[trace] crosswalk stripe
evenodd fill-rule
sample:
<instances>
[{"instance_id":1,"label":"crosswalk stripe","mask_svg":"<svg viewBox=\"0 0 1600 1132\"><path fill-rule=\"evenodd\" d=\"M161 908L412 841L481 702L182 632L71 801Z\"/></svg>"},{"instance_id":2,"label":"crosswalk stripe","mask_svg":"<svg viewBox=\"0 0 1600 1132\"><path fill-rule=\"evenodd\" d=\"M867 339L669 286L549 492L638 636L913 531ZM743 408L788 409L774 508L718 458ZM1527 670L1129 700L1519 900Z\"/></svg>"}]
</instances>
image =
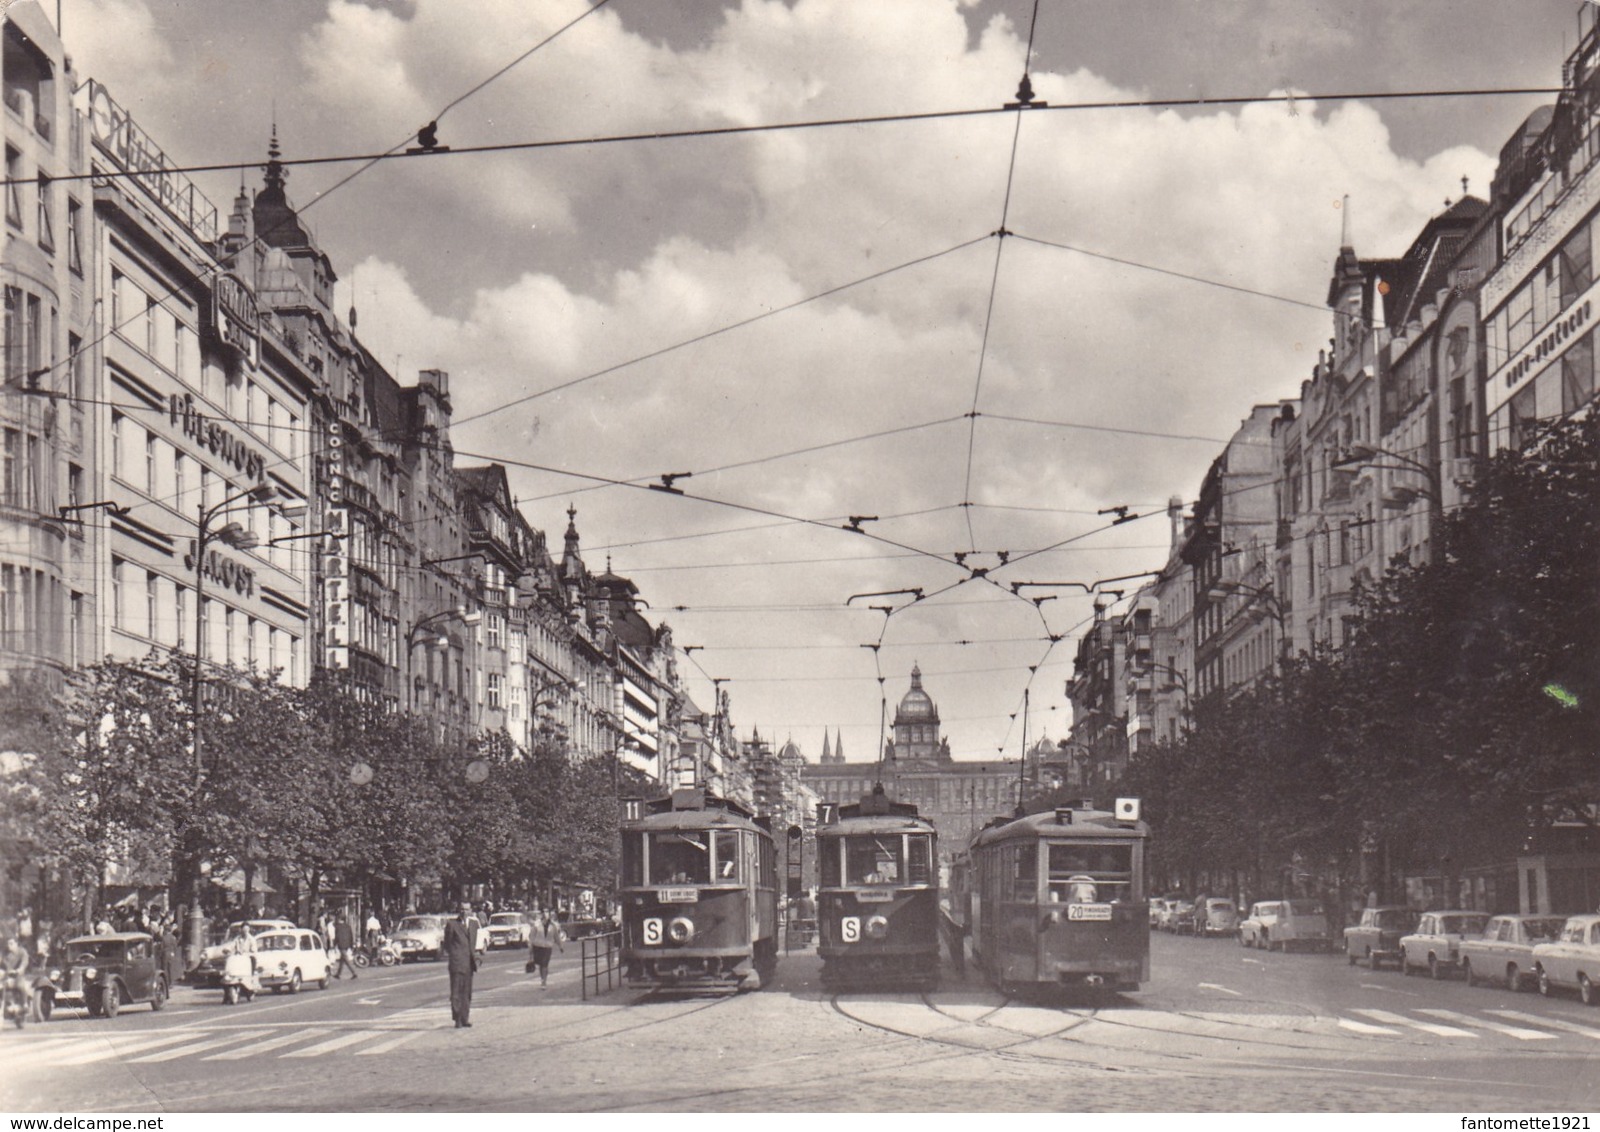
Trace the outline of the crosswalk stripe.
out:
<instances>
[{"instance_id":1,"label":"crosswalk stripe","mask_svg":"<svg viewBox=\"0 0 1600 1132\"><path fill-rule=\"evenodd\" d=\"M56 1062L60 1066L77 1066L126 1056L137 1052L192 1039L205 1031L180 1030L137 1038L91 1038L84 1049Z\"/></svg>"},{"instance_id":2,"label":"crosswalk stripe","mask_svg":"<svg viewBox=\"0 0 1600 1132\"><path fill-rule=\"evenodd\" d=\"M1449 1037L1459 1037L1477 1039L1480 1035L1459 1028L1440 1024L1414 1020L1388 1011L1363 1008L1352 1011L1381 1023L1407 1026L1440 1036Z\"/></svg>"},{"instance_id":3,"label":"crosswalk stripe","mask_svg":"<svg viewBox=\"0 0 1600 1132\"><path fill-rule=\"evenodd\" d=\"M279 1034L273 1037L219 1053L209 1055L201 1060L240 1060L316 1036L318 1031L301 1029Z\"/></svg>"},{"instance_id":4,"label":"crosswalk stripe","mask_svg":"<svg viewBox=\"0 0 1600 1132\"><path fill-rule=\"evenodd\" d=\"M380 1035L383 1031L369 1030L360 1030L346 1033L311 1046L292 1051L281 1056L287 1058L297 1058L318 1056Z\"/></svg>"},{"instance_id":5,"label":"crosswalk stripe","mask_svg":"<svg viewBox=\"0 0 1600 1132\"><path fill-rule=\"evenodd\" d=\"M1600 1030L1559 1019L1549 1018L1513 1010L1491 1009L1486 1012L1516 1021L1525 1021L1549 1028L1582 1035L1600 1041Z\"/></svg>"},{"instance_id":6,"label":"crosswalk stripe","mask_svg":"<svg viewBox=\"0 0 1600 1132\"><path fill-rule=\"evenodd\" d=\"M1337 1020L1340 1027L1364 1034L1378 1034L1398 1036L1401 1032L1391 1028L1359 1022L1341 1017Z\"/></svg>"},{"instance_id":7,"label":"crosswalk stripe","mask_svg":"<svg viewBox=\"0 0 1600 1132\"><path fill-rule=\"evenodd\" d=\"M1450 1010L1438 1008L1419 1008L1418 1012L1449 1021L1484 1028L1511 1036L1523 1041L1548 1040L1555 1040L1555 1035L1548 1032L1510 1026L1503 1023L1475 1019L1471 1016Z\"/></svg>"},{"instance_id":8,"label":"crosswalk stripe","mask_svg":"<svg viewBox=\"0 0 1600 1132\"><path fill-rule=\"evenodd\" d=\"M48 1060L56 1054L85 1047L85 1043L94 1040L79 1037L46 1039L29 1043L25 1048L9 1049L4 1051L3 1062L9 1068L24 1067L36 1062Z\"/></svg>"},{"instance_id":9,"label":"crosswalk stripe","mask_svg":"<svg viewBox=\"0 0 1600 1132\"><path fill-rule=\"evenodd\" d=\"M420 1036L421 1031L409 1031L387 1039L368 1047L355 1051L355 1056L368 1056L386 1053Z\"/></svg>"},{"instance_id":10,"label":"crosswalk stripe","mask_svg":"<svg viewBox=\"0 0 1600 1132\"><path fill-rule=\"evenodd\" d=\"M254 1030L234 1031L210 1037L204 1040L147 1054L131 1059L135 1063L165 1062L233 1043L240 1040L249 1040L271 1032L263 1029Z\"/></svg>"}]
</instances>

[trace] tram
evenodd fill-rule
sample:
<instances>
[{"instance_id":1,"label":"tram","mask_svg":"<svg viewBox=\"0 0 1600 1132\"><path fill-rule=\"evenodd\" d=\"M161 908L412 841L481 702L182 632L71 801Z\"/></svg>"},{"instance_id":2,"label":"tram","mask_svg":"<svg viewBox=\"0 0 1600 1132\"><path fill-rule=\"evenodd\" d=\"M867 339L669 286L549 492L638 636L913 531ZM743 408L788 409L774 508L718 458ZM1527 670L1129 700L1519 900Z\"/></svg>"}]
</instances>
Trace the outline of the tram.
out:
<instances>
[{"instance_id":1,"label":"tram","mask_svg":"<svg viewBox=\"0 0 1600 1132\"><path fill-rule=\"evenodd\" d=\"M1138 819L1138 799L1118 799L1115 812L1067 807L993 823L975 835L967 851L953 864L949 912L957 932L970 940L972 959L1003 992L1031 987L1056 986L1137 990L1149 977L1149 920L1144 861L1148 827Z\"/></svg>"},{"instance_id":2,"label":"tram","mask_svg":"<svg viewBox=\"0 0 1600 1132\"><path fill-rule=\"evenodd\" d=\"M824 807L817 831L819 886L817 905L819 954L822 961L821 977L824 988L901 985L930 989L937 985L939 958L939 893L936 834L933 824L919 815L915 804L891 801L880 783L857 804Z\"/></svg>"},{"instance_id":3,"label":"tram","mask_svg":"<svg viewBox=\"0 0 1600 1132\"><path fill-rule=\"evenodd\" d=\"M669 797L628 801L622 828L622 959L625 979L630 986L654 989L733 991L759 989L775 973L778 951L776 848L768 823L736 804L695 788L674 790Z\"/></svg>"}]
</instances>

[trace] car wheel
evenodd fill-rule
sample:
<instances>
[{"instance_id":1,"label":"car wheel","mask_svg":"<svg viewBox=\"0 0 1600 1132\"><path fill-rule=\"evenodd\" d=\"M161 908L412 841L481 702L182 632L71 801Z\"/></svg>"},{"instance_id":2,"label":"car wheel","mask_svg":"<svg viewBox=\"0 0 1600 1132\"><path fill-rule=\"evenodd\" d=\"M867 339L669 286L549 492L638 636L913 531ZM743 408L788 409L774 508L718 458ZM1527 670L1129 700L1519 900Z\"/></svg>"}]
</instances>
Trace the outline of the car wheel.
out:
<instances>
[{"instance_id":1,"label":"car wheel","mask_svg":"<svg viewBox=\"0 0 1600 1132\"><path fill-rule=\"evenodd\" d=\"M1441 980L1445 977L1445 973L1438 961L1436 955L1430 954L1428 958L1427 969L1431 978L1435 980Z\"/></svg>"},{"instance_id":2,"label":"car wheel","mask_svg":"<svg viewBox=\"0 0 1600 1132\"><path fill-rule=\"evenodd\" d=\"M1579 974L1578 981L1579 996L1582 1003L1587 1006L1594 1006L1600 1003L1600 992L1591 981L1587 974Z\"/></svg>"},{"instance_id":3,"label":"car wheel","mask_svg":"<svg viewBox=\"0 0 1600 1132\"><path fill-rule=\"evenodd\" d=\"M1406 976L1410 976L1414 973L1409 958L1408 952L1402 951L1400 959L1400 963L1402 974Z\"/></svg>"},{"instance_id":4,"label":"car wheel","mask_svg":"<svg viewBox=\"0 0 1600 1132\"><path fill-rule=\"evenodd\" d=\"M365 969L370 965L370 960L366 952L358 951L352 955L352 962L355 967L361 969Z\"/></svg>"},{"instance_id":5,"label":"car wheel","mask_svg":"<svg viewBox=\"0 0 1600 1132\"><path fill-rule=\"evenodd\" d=\"M1478 980L1472 968L1470 958L1463 958L1462 963L1462 968L1464 980L1469 987L1478 986Z\"/></svg>"},{"instance_id":6,"label":"car wheel","mask_svg":"<svg viewBox=\"0 0 1600 1132\"><path fill-rule=\"evenodd\" d=\"M319 990L327 990L330 983L330 978L325 968L324 974L317 982L317 986Z\"/></svg>"},{"instance_id":7,"label":"car wheel","mask_svg":"<svg viewBox=\"0 0 1600 1132\"><path fill-rule=\"evenodd\" d=\"M223 993L223 1004L229 1006L235 1005L238 1001L239 995L239 987L232 985L224 986Z\"/></svg>"},{"instance_id":8,"label":"car wheel","mask_svg":"<svg viewBox=\"0 0 1600 1132\"><path fill-rule=\"evenodd\" d=\"M289 994L296 994L302 989L302 975L300 970L296 969L293 973L287 989Z\"/></svg>"},{"instance_id":9,"label":"car wheel","mask_svg":"<svg viewBox=\"0 0 1600 1132\"><path fill-rule=\"evenodd\" d=\"M1537 970L1538 989L1540 994L1545 997L1551 997L1553 993L1553 986L1546 971L1542 967Z\"/></svg>"},{"instance_id":10,"label":"car wheel","mask_svg":"<svg viewBox=\"0 0 1600 1132\"><path fill-rule=\"evenodd\" d=\"M1515 963L1507 964L1505 975L1505 982L1507 989L1513 992L1519 992L1525 989L1524 980Z\"/></svg>"},{"instance_id":11,"label":"car wheel","mask_svg":"<svg viewBox=\"0 0 1600 1132\"><path fill-rule=\"evenodd\" d=\"M101 995L103 1012L108 1019L114 1019L118 1014L121 1003L120 985L113 980L104 990Z\"/></svg>"},{"instance_id":12,"label":"car wheel","mask_svg":"<svg viewBox=\"0 0 1600 1132\"><path fill-rule=\"evenodd\" d=\"M1248 948L1250 945L1248 940L1243 931L1241 930L1238 934L1238 940L1241 947Z\"/></svg>"},{"instance_id":13,"label":"car wheel","mask_svg":"<svg viewBox=\"0 0 1600 1132\"><path fill-rule=\"evenodd\" d=\"M164 979L157 978L150 1004L152 1011L159 1011L164 1007L167 997L167 987Z\"/></svg>"}]
</instances>

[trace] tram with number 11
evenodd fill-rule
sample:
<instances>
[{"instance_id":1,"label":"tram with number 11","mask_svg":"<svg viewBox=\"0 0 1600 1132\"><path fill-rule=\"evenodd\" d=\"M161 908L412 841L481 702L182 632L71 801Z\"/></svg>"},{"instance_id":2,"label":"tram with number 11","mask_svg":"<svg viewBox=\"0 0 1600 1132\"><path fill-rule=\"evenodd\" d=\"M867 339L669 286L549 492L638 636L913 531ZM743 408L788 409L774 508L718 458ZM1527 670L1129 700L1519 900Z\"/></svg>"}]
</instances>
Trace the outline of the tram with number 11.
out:
<instances>
[{"instance_id":1,"label":"tram with number 11","mask_svg":"<svg viewBox=\"0 0 1600 1132\"><path fill-rule=\"evenodd\" d=\"M759 988L774 976L778 954L777 857L769 823L736 804L692 788L675 790L666 798L628 801L622 827L622 959L625 979L631 986L656 989L739 991Z\"/></svg>"}]
</instances>

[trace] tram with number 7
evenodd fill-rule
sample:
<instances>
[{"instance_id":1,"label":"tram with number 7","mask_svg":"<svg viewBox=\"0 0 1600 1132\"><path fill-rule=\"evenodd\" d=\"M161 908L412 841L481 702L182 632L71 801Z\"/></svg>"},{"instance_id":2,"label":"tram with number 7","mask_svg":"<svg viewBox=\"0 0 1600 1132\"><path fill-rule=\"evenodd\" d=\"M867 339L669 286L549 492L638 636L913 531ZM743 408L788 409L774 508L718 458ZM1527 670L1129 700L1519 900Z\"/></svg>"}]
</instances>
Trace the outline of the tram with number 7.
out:
<instances>
[{"instance_id":1,"label":"tram with number 7","mask_svg":"<svg viewBox=\"0 0 1600 1132\"><path fill-rule=\"evenodd\" d=\"M777 857L770 824L736 804L693 788L676 790L664 798L626 801L622 826L621 943L624 978L632 987L733 992L758 989L775 974L778 951L778 898Z\"/></svg>"},{"instance_id":2,"label":"tram with number 7","mask_svg":"<svg viewBox=\"0 0 1600 1132\"><path fill-rule=\"evenodd\" d=\"M935 826L913 804L891 801L880 783L858 803L824 807L817 831L819 872L818 915L818 949L822 964L821 978L824 988L911 986L926 990L937 986L939 961L939 883Z\"/></svg>"},{"instance_id":3,"label":"tram with number 7","mask_svg":"<svg viewBox=\"0 0 1600 1132\"><path fill-rule=\"evenodd\" d=\"M1149 979L1149 919L1145 877L1145 849L1149 828L1139 820L1138 799L1118 799L1113 812L1067 807L993 823L978 833L953 866L950 911L956 938L969 940L973 960L1003 992L1046 986L1133 991Z\"/></svg>"}]
</instances>

